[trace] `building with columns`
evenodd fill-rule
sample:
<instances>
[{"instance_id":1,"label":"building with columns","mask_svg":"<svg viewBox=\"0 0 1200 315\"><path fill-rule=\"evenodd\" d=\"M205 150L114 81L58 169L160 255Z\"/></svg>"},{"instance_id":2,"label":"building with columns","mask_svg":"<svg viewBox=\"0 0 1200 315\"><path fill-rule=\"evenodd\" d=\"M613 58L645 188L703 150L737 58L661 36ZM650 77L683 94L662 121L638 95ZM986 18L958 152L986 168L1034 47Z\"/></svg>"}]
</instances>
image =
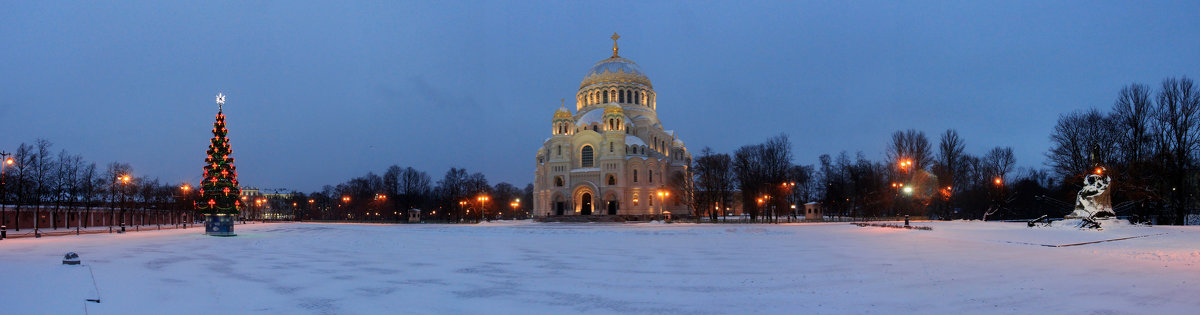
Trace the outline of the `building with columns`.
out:
<instances>
[{"instance_id":1,"label":"building with columns","mask_svg":"<svg viewBox=\"0 0 1200 315\"><path fill-rule=\"evenodd\" d=\"M691 211L678 192L689 172L691 157L683 143L672 130L665 130L657 115L657 96L649 79L636 63L619 56L616 40L620 37L614 34L612 56L596 63L585 75L576 94L574 113L563 105L552 114L551 133L536 154L533 213L534 217L555 216L616 215L633 218L646 218L666 212L678 215L688 215Z\"/></svg>"}]
</instances>

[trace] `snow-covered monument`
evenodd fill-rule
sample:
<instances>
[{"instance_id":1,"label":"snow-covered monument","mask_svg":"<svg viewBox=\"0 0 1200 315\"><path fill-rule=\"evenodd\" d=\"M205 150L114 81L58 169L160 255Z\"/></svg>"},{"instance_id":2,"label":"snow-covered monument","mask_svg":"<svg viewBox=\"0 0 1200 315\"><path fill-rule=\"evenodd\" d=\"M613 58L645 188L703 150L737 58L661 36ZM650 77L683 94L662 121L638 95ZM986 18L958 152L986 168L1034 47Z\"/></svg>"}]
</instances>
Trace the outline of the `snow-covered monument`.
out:
<instances>
[{"instance_id":1,"label":"snow-covered monument","mask_svg":"<svg viewBox=\"0 0 1200 315\"><path fill-rule=\"evenodd\" d=\"M1108 188L1111 181L1109 176L1101 174L1102 171L1097 174L1092 174L1085 177L1084 182L1084 186L1077 194L1075 206L1073 212L1063 217L1066 219L1097 219L1115 216L1111 203L1111 194Z\"/></svg>"}]
</instances>

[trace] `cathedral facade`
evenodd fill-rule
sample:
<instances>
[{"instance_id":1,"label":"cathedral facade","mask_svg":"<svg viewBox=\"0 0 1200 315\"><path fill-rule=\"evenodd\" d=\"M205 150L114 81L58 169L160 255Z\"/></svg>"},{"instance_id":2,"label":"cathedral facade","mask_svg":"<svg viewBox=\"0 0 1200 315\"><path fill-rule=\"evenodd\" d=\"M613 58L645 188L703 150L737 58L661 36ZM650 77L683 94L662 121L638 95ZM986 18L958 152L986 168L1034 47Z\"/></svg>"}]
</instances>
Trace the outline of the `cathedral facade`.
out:
<instances>
[{"instance_id":1,"label":"cathedral facade","mask_svg":"<svg viewBox=\"0 0 1200 315\"><path fill-rule=\"evenodd\" d=\"M657 116L657 96L649 79L636 63L618 56L617 37L614 33L612 56L596 63L585 75L575 98L575 112L568 110L564 104L551 116L551 133L537 152L534 186L533 216L610 215L647 218L668 213L676 215L690 215L690 210L677 191L686 184L682 179L690 175L691 156L673 131L664 129Z\"/></svg>"}]
</instances>

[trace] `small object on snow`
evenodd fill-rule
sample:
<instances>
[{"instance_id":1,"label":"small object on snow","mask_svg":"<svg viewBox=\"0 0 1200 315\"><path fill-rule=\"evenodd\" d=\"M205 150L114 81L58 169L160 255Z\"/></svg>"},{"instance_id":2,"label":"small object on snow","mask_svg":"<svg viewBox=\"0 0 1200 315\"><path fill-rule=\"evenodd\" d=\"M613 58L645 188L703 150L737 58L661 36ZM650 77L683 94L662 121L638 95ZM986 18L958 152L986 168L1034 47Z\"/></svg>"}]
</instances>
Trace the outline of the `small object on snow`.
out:
<instances>
[{"instance_id":1,"label":"small object on snow","mask_svg":"<svg viewBox=\"0 0 1200 315\"><path fill-rule=\"evenodd\" d=\"M1044 220L1046 221L1044 222L1046 226L1049 226L1049 220L1045 220L1048 216L1049 215L1044 215L1036 219L1027 222L1028 226L1029 227L1033 227L1037 225L1039 223L1043 223L1043 219Z\"/></svg>"},{"instance_id":2,"label":"small object on snow","mask_svg":"<svg viewBox=\"0 0 1200 315\"><path fill-rule=\"evenodd\" d=\"M63 259L62 264L67 265L79 265L81 262L79 256L74 252L67 252L69 253L65 254Z\"/></svg>"}]
</instances>

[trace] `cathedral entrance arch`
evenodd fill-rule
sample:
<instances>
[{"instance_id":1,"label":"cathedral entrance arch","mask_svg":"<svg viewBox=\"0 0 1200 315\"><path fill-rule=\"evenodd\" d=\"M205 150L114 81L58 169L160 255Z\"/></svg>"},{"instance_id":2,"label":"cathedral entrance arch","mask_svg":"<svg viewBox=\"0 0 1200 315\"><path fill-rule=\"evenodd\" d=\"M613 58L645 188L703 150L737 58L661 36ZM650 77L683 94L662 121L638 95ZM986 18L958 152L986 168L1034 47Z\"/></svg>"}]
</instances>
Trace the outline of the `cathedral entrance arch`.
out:
<instances>
[{"instance_id":1,"label":"cathedral entrance arch","mask_svg":"<svg viewBox=\"0 0 1200 315\"><path fill-rule=\"evenodd\" d=\"M592 215L592 195L589 193L583 193L581 197L581 215Z\"/></svg>"},{"instance_id":2,"label":"cathedral entrance arch","mask_svg":"<svg viewBox=\"0 0 1200 315\"><path fill-rule=\"evenodd\" d=\"M617 195L611 192L608 192L603 199L604 201L604 208L608 215L617 215L619 205Z\"/></svg>"}]
</instances>

